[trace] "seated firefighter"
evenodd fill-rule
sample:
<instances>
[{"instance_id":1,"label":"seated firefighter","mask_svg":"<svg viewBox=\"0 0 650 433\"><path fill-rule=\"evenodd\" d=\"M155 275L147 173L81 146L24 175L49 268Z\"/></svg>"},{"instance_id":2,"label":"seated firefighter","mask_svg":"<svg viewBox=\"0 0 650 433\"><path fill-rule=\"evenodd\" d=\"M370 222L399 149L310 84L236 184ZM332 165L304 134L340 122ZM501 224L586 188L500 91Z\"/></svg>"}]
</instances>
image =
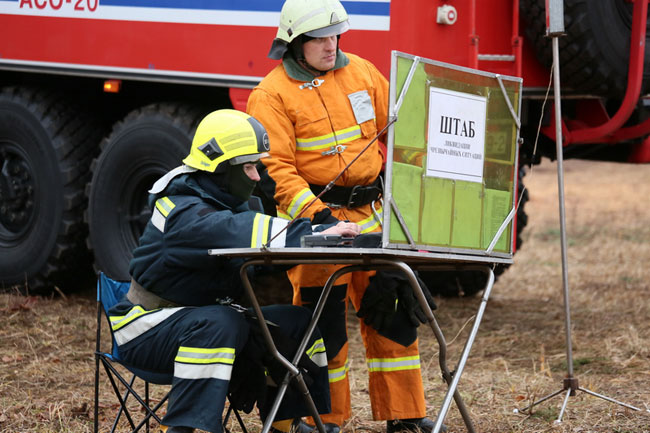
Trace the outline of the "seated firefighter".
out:
<instances>
[{"instance_id":1,"label":"seated firefighter","mask_svg":"<svg viewBox=\"0 0 650 433\"><path fill-rule=\"evenodd\" d=\"M250 412L256 400L263 420L269 411L274 394L286 371L267 353L255 316L232 302L243 295L243 288L239 273L243 260L208 256L208 249L258 247L268 243L273 247L299 246L301 237L314 232L309 219L299 219L287 227L288 221L251 211L247 203L259 178L255 164L270 148L265 128L255 118L236 110L218 110L207 115L198 125L190 152L181 165L158 180L150 191L150 203L154 211L130 262L131 286L125 299L110 310L109 315L120 354L125 362L135 367L174 375L167 412L162 421L168 432L192 432L195 428L218 433L223 432L222 417L227 394L236 407ZM300 306L263 306L264 314L279 351L288 359L292 359L311 318L310 312ZM317 409L323 414L330 410L326 354L320 335L316 329L299 364ZM274 426L297 424L301 416L310 415L301 395L290 387L276 416ZM361 229L354 223L342 223L319 226L323 234L357 235Z\"/></svg>"}]
</instances>

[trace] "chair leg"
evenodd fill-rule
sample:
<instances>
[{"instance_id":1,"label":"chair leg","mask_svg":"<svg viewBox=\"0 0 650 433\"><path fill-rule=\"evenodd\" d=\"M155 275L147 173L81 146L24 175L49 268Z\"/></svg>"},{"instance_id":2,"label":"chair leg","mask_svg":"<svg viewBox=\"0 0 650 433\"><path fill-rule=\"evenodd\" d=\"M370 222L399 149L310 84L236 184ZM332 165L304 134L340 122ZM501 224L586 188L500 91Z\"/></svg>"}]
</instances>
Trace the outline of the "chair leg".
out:
<instances>
[{"instance_id":1,"label":"chair leg","mask_svg":"<svg viewBox=\"0 0 650 433\"><path fill-rule=\"evenodd\" d=\"M126 382L109 362L102 358L102 364L103 364L116 396L120 403L120 409L112 427L111 433L114 433L122 413L124 413L132 429L135 429L135 425L127 408L126 403L129 393L132 393L137 399L137 395L131 391L130 391L135 379L135 376L133 376L130 383ZM127 388L124 399L119 390L115 381L115 376ZM140 398L141 405L143 403Z\"/></svg>"},{"instance_id":2,"label":"chair leg","mask_svg":"<svg viewBox=\"0 0 650 433\"><path fill-rule=\"evenodd\" d=\"M133 430L137 432L144 424L149 422L150 418L154 418L158 424L162 424L162 420L156 413L162 405L166 402L169 397L169 392L155 407L151 408L147 407L143 407L148 414L144 418L137 427Z\"/></svg>"},{"instance_id":3,"label":"chair leg","mask_svg":"<svg viewBox=\"0 0 650 433\"><path fill-rule=\"evenodd\" d=\"M150 407L149 396L149 383L145 381L144 385L145 387L145 396L146 408ZM146 427L145 429L146 433L149 433L150 429L149 417L147 415L146 420Z\"/></svg>"},{"instance_id":4,"label":"chair leg","mask_svg":"<svg viewBox=\"0 0 650 433\"><path fill-rule=\"evenodd\" d=\"M102 298L108 299L110 303L122 297L128 290L129 282L113 281L101 273L97 288L97 328L95 358L95 386L94 433L99 433L99 409L100 361L107 375L115 395L119 401L120 407L116 414L110 432L114 433L117 429L126 426L121 420L122 414L126 417L132 433L141 431L151 432L151 418L161 424L163 420L155 413L168 401L169 392L156 404L150 395L147 371L142 371L142 376L134 374L128 383L128 376L123 376L116 368L118 364L130 371L132 369L113 356L100 350L101 340L102 317L108 320L110 329L110 318L108 312L110 306L103 303ZM171 383L172 379L166 375L151 372L151 377L155 378L152 383ZM127 406L131 394L143 410L144 416L140 416L140 408L131 412ZM144 392L142 396L135 389L136 377L144 382ZM115 338L112 334L112 346L114 350L117 344ZM143 420L136 426L135 420ZM154 403L155 407L149 407ZM124 389L120 389L123 385Z\"/></svg>"},{"instance_id":5,"label":"chair leg","mask_svg":"<svg viewBox=\"0 0 650 433\"><path fill-rule=\"evenodd\" d=\"M98 433L99 429L98 418L99 392L99 366L100 360L99 354L95 353L95 384L94 407L94 428L93 432Z\"/></svg>"},{"instance_id":6,"label":"chair leg","mask_svg":"<svg viewBox=\"0 0 650 433\"><path fill-rule=\"evenodd\" d=\"M243 433L248 433L244 423L242 419L237 410L234 410L235 415L241 428Z\"/></svg>"},{"instance_id":7,"label":"chair leg","mask_svg":"<svg viewBox=\"0 0 650 433\"><path fill-rule=\"evenodd\" d=\"M169 397L169 393L157 404L152 408L149 407L148 382L145 381L145 401L133 390L133 384L136 377L134 374L129 383L125 381L108 361L102 359L105 368L110 381L117 397L120 403L120 408L110 433L114 433L123 412L126 417L133 432L137 432L146 424L149 429L149 422L152 417L158 424L162 424L162 420L156 413L165 403ZM144 419L136 426L127 407L126 404L130 395L132 395L146 412ZM115 377L127 388L123 397L120 393L114 378Z\"/></svg>"},{"instance_id":8,"label":"chair leg","mask_svg":"<svg viewBox=\"0 0 650 433\"><path fill-rule=\"evenodd\" d=\"M233 409L231 406L229 406L225 416L224 417L222 424L224 432L227 433L231 433L228 427L228 422Z\"/></svg>"},{"instance_id":9,"label":"chair leg","mask_svg":"<svg viewBox=\"0 0 650 433\"><path fill-rule=\"evenodd\" d=\"M228 409L222 423L225 433L231 433L227 426L231 414L234 414L241 428L243 433L248 433L242 418L237 410L233 408L228 397L228 402L229 404Z\"/></svg>"},{"instance_id":10,"label":"chair leg","mask_svg":"<svg viewBox=\"0 0 650 433\"><path fill-rule=\"evenodd\" d=\"M94 411L94 433L98 433L99 427L98 421L99 403L99 375L100 351L101 333L102 307L100 295L100 291L98 289L97 307L96 316L97 320L96 335L95 366L95 389L94 404L95 402Z\"/></svg>"}]
</instances>

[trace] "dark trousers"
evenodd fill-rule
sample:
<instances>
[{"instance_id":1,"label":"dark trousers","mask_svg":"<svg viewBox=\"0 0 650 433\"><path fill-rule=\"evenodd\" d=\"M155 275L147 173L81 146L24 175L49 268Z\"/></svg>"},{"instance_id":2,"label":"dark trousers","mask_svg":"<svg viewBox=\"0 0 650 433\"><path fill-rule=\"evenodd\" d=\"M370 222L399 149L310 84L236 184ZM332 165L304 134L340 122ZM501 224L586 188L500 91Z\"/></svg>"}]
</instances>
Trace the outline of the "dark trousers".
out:
<instances>
[{"instance_id":1,"label":"dark trousers","mask_svg":"<svg viewBox=\"0 0 650 433\"><path fill-rule=\"evenodd\" d=\"M249 337L250 325L242 313L228 306L213 305L201 307L184 307L151 329L119 348L121 359L136 367L174 375L175 360L180 348L233 348L236 354L241 353ZM174 376L167 413L163 419L163 424L171 426L187 426L217 433L223 433L222 416L229 385L229 378L181 378ZM280 326L285 333L298 341L302 338L310 317L310 312L300 307L286 305L262 307L266 319ZM286 419L309 415L303 397L290 387L275 419ZM320 413L329 412L329 389L326 366L320 370L309 390ZM271 388L266 400L271 402L276 392ZM320 335L316 332L310 341L310 346Z\"/></svg>"}]
</instances>

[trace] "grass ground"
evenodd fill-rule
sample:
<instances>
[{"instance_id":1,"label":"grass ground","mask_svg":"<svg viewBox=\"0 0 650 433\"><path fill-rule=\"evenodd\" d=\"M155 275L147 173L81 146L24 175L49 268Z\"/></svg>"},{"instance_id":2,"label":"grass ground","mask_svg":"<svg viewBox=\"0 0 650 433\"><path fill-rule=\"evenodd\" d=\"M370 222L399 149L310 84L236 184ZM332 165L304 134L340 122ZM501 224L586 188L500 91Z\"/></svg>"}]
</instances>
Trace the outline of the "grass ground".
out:
<instances>
[{"instance_id":1,"label":"grass ground","mask_svg":"<svg viewBox=\"0 0 650 433\"><path fill-rule=\"evenodd\" d=\"M650 432L650 266L650 167L566 160L565 183L574 374L582 387L643 409L639 413L582 392L569 398L562 424L554 424L564 397L559 395L535 407L532 415L514 414L513 410L560 389L567 370L565 321L562 290L562 273L558 215L556 164L545 161L524 178L531 198L526 207L529 218L522 247L515 257L515 264L496 282L459 388L478 432ZM83 293L42 297L21 296L14 291L0 295L0 433L92 432L95 328L94 287ZM455 366L481 297L451 299L437 299L439 307L436 316L449 344L449 365ZM385 424L371 420L363 355L357 330L352 326L351 374L354 416L343 429L350 431L382 432ZM431 417L436 415L447 387L441 382L437 361L438 346L430 330L421 328L420 338L425 388ZM118 409L103 381L99 417L104 432L110 427L105 419ZM445 422L454 431L466 431L458 411L453 404ZM251 420L254 432L260 426Z\"/></svg>"}]
</instances>

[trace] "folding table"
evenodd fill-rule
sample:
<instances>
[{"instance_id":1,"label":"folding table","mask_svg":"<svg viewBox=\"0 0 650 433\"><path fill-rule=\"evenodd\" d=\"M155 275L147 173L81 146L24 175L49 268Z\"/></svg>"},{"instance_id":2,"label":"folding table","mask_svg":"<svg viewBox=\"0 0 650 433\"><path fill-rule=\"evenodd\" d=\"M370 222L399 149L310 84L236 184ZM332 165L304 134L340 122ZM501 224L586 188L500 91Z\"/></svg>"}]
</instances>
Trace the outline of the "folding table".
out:
<instances>
[{"instance_id":1,"label":"folding table","mask_svg":"<svg viewBox=\"0 0 650 433\"><path fill-rule=\"evenodd\" d=\"M215 249L208 251L212 256L247 259L239 271L248 298L261 326L265 341L273 356L286 367L288 372L279 388L278 393L263 427L262 433L268 433L291 378L295 378L311 410L312 415L320 432L325 433L324 427L298 368L296 367L301 354L306 348L308 340L315 328L334 282L345 273L362 270L371 270L391 268L401 270L408 278L420 305L428 318L429 324L439 344L439 365L448 389L437 417L433 433L438 433L451 404L451 399L454 399L469 432L474 433L474 429L469 414L459 393L457 387L481 322L494 281L492 263L511 263L511 259L506 258L484 257L428 252L418 252L402 250L389 250L381 248L275 248ZM289 361L281 355L274 344L247 273L249 267L257 265L296 265L298 264L329 264L344 265L330 276L315 307L312 319L293 359ZM447 367L445 338L422 292L413 271L423 269L435 271L463 270L484 271L487 277L486 283L474 322L455 370L451 370Z\"/></svg>"}]
</instances>

